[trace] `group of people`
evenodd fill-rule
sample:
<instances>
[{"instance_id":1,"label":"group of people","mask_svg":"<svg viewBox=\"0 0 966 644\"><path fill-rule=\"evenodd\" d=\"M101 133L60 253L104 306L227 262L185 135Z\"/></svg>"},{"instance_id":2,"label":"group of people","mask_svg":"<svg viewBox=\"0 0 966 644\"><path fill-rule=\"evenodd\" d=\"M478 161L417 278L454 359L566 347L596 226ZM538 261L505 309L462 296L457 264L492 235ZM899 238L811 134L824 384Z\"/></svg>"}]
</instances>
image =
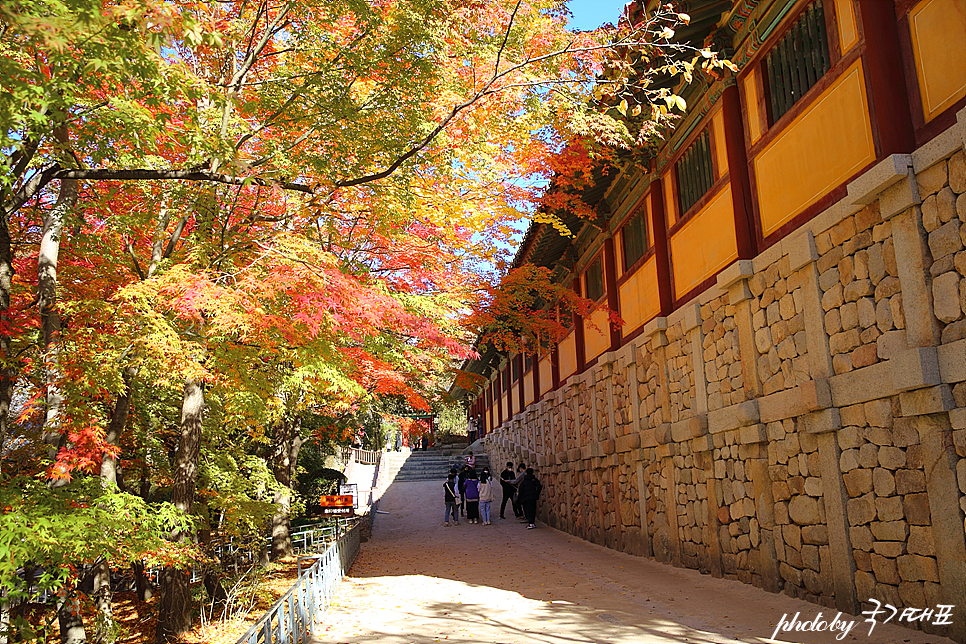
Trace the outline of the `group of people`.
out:
<instances>
[{"instance_id":1,"label":"group of people","mask_svg":"<svg viewBox=\"0 0 966 644\"><path fill-rule=\"evenodd\" d=\"M471 451L466 458L466 462L458 472L456 468L451 469L444 486L444 526L449 526L452 518L453 525L459 525L460 516L465 516L469 523L474 524L491 525L491 506L494 500L491 473L485 468L478 474L475 468L475 458ZM532 468L527 468L525 463L520 463L514 472L512 461L507 463L499 478L502 489L502 500L499 517L505 519L506 504L510 503L515 516L527 522L529 530L535 528L537 502L543 488Z\"/></svg>"}]
</instances>

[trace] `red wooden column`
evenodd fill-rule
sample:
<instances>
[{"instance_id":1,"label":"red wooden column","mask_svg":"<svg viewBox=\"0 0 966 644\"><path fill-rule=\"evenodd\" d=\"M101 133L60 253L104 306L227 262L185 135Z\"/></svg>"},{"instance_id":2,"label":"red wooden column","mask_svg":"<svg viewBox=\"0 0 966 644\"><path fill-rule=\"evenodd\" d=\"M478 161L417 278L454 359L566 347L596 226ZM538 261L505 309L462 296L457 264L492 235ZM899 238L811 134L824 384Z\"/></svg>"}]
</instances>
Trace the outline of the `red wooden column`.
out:
<instances>
[{"instance_id":1,"label":"red wooden column","mask_svg":"<svg viewBox=\"0 0 966 644\"><path fill-rule=\"evenodd\" d=\"M539 355L535 354L531 357L533 376L534 398L534 402L539 402L542 398L541 390L540 371L539 365L540 361Z\"/></svg>"},{"instance_id":2,"label":"red wooden column","mask_svg":"<svg viewBox=\"0 0 966 644\"><path fill-rule=\"evenodd\" d=\"M502 374L498 369L497 373L497 377L495 381L494 392L494 398L498 412L497 417L498 421L495 425L500 425L504 422L502 399Z\"/></svg>"},{"instance_id":3,"label":"red wooden column","mask_svg":"<svg viewBox=\"0 0 966 644\"><path fill-rule=\"evenodd\" d=\"M653 233L660 302L660 316L666 316L671 312L673 305L673 295L671 283L671 273L669 255L669 241L667 233L663 186L660 175L656 174L656 180L651 184L650 191L651 212L650 213Z\"/></svg>"},{"instance_id":4,"label":"red wooden column","mask_svg":"<svg viewBox=\"0 0 966 644\"><path fill-rule=\"evenodd\" d=\"M606 238L604 245L604 276L608 307L619 315L620 311L619 295L617 282L616 257L613 236ZM608 323L610 335L610 351L620 348L622 340L622 330Z\"/></svg>"},{"instance_id":5,"label":"red wooden column","mask_svg":"<svg viewBox=\"0 0 966 644\"><path fill-rule=\"evenodd\" d=\"M857 13L864 35L866 71L870 90L870 114L879 139L878 159L896 153L911 153L915 147L915 133L910 108L910 101L904 77L904 72L898 26L894 3L880 0L858 0Z\"/></svg>"},{"instance_id":6,"label":"red wooden column","mask_svg":"<svg viewBox=\"0 0 966 644\"><path fill-rule=\"evenodd\" d=\"M578 315L575 312L573 316L575 328L575 340L576 350L577 372L578 374L583 372L586 366L585 336L583 319ZM578 275L573 282L572 286L575 292L579 295L583 295L581 284L581 279Z\"/></svg>"},{"instance_id":7,"label":"red wooden column","mask_svg":"<svg viewBox=\"0 0 966 644\"><path fill-rule=\"evenodd\" d=\"M738 255L739 259L753 259L757 254L757 239L753 218L749 172L749 166L746 151L742 115L738 85L732 85L726 88L722 96L722 112L725 135L725 142L736 234Z\"/></svg>"},{"instance_id":8,"label":"red wooden column","mask_svg":"<svg viewBox=\"0 0 966 644\"><path fill-rule=\"evenodd\" d=\"M554 391L558 389L560 385L560 374L559 361L560 357L559 352L559 344L555 344L551 352L551 367L552 389Z\"/></svg>"}]
</instances>

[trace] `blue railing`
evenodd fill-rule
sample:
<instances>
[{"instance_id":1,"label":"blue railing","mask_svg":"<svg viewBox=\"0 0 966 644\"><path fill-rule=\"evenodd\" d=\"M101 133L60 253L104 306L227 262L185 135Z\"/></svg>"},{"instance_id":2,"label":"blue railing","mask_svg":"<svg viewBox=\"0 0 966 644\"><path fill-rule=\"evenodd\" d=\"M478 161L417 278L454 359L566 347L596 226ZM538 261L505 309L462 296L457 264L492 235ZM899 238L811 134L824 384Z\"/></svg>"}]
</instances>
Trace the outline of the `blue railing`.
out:
<instances>
[{"instance_id":1,"label":"blue railing","mask_svg":"<svg viewBox=\"0 0 966 644\"><path fill-rule=\"evenodd\" d=\"M315 564L300 574L295 584L239 639L237 644L298 644L306 641L314 625L319 622L323 611L327 608L338 584L343 578L354 561L360 546L361 525L356 524L345 532L319 555Z\"/></svg>"}]
</instances>

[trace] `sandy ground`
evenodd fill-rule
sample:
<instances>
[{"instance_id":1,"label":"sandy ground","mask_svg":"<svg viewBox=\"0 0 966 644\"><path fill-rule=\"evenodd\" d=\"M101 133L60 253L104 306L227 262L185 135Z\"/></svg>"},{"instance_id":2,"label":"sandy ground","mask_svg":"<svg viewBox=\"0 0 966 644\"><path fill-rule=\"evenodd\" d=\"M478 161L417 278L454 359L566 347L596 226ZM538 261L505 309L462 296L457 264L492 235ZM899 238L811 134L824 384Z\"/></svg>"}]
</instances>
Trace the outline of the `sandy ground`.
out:
<instances>
[{"instance_id":1,"label":"sandy ground","mask_svg":"<svg viewBox=\"0 0 966 644\"><path fill-rule=\"evenodd\" d=\"M376 520L372 541L365 543L349 577L342 583L339 602L330 608L313 642L328 644L422 644L431 642L521 644L768 642L779 620L799 614L799 620L832 619L837 611L760 590L735 581L726 581L605 549L540 524L538 529L528 530L509 513L506 521L494 516L493 526L469 525L442 527L442 482L394 483L384 494ZM865 617L843 616L856 625L842 641L828 631L779 633L780 642L948 643L952 641L892 625L876 625L870 637Z\"/></svg>"}]
</instances>

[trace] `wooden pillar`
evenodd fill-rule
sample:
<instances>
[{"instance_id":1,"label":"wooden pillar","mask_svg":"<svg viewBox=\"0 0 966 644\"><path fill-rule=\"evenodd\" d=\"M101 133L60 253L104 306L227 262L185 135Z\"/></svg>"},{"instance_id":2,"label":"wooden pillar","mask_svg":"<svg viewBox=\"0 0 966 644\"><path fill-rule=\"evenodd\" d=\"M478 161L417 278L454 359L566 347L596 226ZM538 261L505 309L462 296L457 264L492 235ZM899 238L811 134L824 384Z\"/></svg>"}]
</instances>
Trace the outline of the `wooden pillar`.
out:
<instances>
[{"instance_id":1,"label":"wooden pillar","mask_svg":"<svg viewBox=\"0 0 966 644\"><path fill-rule=\"evenodd\" d=\"M586 366L585 336L583 319L575 313L573 317L575 328L575 337L577 370L577 374L582 373ZM572 285L575 292L579 295L583 295L581 284L581 277L576 277Z\"/></svg>"},{"instance_id":2,"label":"wooden pillar","mask_svg":"<svg viewBox=\"0 0 966 644\"><path fill-rule=\"evenodd\" d=\"M726 88L722 96L722 115L724 123L726 150L736 234L738 255L739 259L753 259L757 254L757 238L754 227L748 162L746 152L739 92L736 84Z\"/></svg>"},{"instance_id":3,"label":"wooden pillar","mask_svg":"<svg viewBox=\"0 0 966 644\"><path fill-rule=\"evenodd\" d=\"M619 294L617 284L616 259L613 236L605 239L603 256L604 266L604 276L608 307L613 311L620 314ZM608 328L610 335L610 346L609 350L613 351L621 347L622 335L622 330L608 323Z\"/></svg>"},{"instance_id":4,"label":"wooden pillar","mask_svg":"<svg viewBox=\"0 0 966 644\"><path fill-rule=\"evenodd\" d=\"M867 80L870 91L870 115L879 139L877 158L881 159L893 153L911 153L915 147L915 135L907 86L904 80L904 72L896 12L892 2L883 2L879 0L857 0L858 15L864 34L864 39Z\"/></svg>"},{"instance_id":5,"label":"wooden pillar","mask_svg":"<svg viewBox=\"0 0 966 644\"><path fill-rule=\"evenodd\" d=\"M653 244L655 248L656 267L657 271L660 303L660 315L665 317L672 311L673 303L673 293L671 285L671 274L664 199L662 182L659 177L650 189L651 211L650 215L654 237Z\"/></svg>"},{"instance_id":6,"label":"wooden pillar","mask_svg":"<svg viewBox=\"0 0 966 644\"><path fill-rule=\"evenodd\" d=\"M552 389L554 392L560 387L560 370L559 363L560 359L559 348L558 344L553 347L551 354L551 367Z\"/></svg>"},{"instance_id":7,"label":"wooden pillar","mask_svg":"<svg viewBox=\"0 0 966 644\"><path fill-rule=\"evenodd\" d=\"M531 357L531 367L533 375L534 401L537 402L542 401L540 373L540 357L536 354Z\"/></svg>"}]
</instances>

